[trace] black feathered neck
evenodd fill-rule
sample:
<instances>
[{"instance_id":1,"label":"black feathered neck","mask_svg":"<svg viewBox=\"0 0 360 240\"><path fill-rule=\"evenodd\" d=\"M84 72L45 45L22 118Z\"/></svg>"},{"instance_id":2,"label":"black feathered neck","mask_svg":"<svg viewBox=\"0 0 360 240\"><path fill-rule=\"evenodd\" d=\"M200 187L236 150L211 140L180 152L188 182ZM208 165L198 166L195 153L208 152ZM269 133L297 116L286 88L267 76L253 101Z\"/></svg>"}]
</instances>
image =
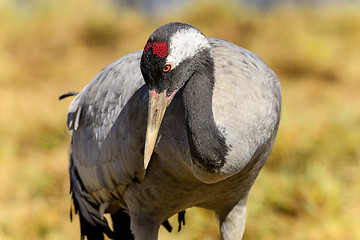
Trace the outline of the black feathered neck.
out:
<instances>
[{"instance_id":1,"label":"black feathered neck","mask_svg":"<svg viewBox=\"0 0 360 240\"><path fill-rule=\"evenodd\" d=\"M223 166L225 162L225 158L229 150L223 135L218 129L215 122L212 110L212 103L213 91L215 83L214 66L214 62L210 51L204 51L198 55L196 70L184 88L184 100L186 119L186 123L190 148L193 161L198 165L208 171L214 172Z\"/></svg>"}]
</instances>

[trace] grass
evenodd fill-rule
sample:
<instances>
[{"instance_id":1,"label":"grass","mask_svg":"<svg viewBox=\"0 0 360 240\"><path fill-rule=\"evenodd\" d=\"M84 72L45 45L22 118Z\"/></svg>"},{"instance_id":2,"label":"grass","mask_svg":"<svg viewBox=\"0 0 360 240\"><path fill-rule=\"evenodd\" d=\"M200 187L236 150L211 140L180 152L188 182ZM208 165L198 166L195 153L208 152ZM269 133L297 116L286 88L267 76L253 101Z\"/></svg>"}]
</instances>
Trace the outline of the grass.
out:
<instances>
[{"instance_id":1,"label":"grass","mask_svg":"<svg viewBox=\"0 0 360 240\"><path fill-rule=\"evenodd\" d=\"M244 239L360 239L360 231L357 226L360 221L360 147L359 74L360 52L360 8L345 6L321 9L299 8L276 9L270 12L258 12L236 6L232 3L197 3L189 6L182 12L169 11L168 15L160 18L149 19L130 9L117 9L99 2L75 1L36 1L21 6L7 0L0 3L0 113L0 239L76 239L79 235L79 224L77 219L71 224L69 220L70 199L69 195L68 166L69 138L65 125L67 108L70 98L60 102L56 98L65 91L79 90L103 67L125 54L142 48L149 34L159 26L170 21L183 21L195 25L207 36L215 36L238 44L258 54L277 74L282 84L283 96L283 111L278 137L272 154L258 178L249 196L247 223ZM219 239L217 225L213 213L200 209L190 209L187 214L187 224L180 233L168 234L161 228L160 239ZM177 229L176 219L170 220Z\"/></svg>"}]
</instances>

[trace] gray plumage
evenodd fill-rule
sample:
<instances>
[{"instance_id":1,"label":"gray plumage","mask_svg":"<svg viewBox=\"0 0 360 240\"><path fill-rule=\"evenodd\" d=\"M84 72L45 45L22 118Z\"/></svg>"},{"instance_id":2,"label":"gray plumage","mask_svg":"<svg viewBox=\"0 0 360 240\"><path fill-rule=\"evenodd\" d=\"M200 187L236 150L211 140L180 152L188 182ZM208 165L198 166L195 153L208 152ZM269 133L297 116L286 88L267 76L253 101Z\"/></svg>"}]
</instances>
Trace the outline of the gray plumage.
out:
<instances>
[{"instance_id":1,"label":"gray plumage","mask_svg":"<svg viewBox=\"0 0 360 240\"><path fill-rule=\"evenodd\" d=\"M159 226L171 216L187 208L196 206L214 210L219 220L222 239L241 239L244 232L247 196L260 170L271 152L280 120L281 96L280 84L275 74L260 58L251 52L224 40L213 38L206 38L210 47L210 55L214 62L213 73L215 80L209 103L210 112L203 115L210 114L224 146L216 154L223 153L221 163L214 162L215 167L211 168L212 162L204 164L198 162L192 150L196 144L207 151L206 141L201 139L202 134L190 134L195 131L207 131L203 124L196 125L196 120L189 124L191 111L187 109L189 102L186 97L192 95L192 101L205 97L205 92L191 89L191 80L179 89L166 110L150 162L145 171L144 164L144 148L148 114L149 88L145 83L140 67L143 50L128 54L101 70L75 98L69 107L67 124L72 133L70 177L73 197L76 209L80 214L83 235L92 235L85 228L99 229L114 238L103 216L104 212L114 213L124 211L129 214L131 221L131 228L137 240L157 239ZM168 25L167 26L184 29L183 25ZM182 64L175 67L180 71ZM194 136L192 140L188 138Z\"/></svg>"}]
</instances>

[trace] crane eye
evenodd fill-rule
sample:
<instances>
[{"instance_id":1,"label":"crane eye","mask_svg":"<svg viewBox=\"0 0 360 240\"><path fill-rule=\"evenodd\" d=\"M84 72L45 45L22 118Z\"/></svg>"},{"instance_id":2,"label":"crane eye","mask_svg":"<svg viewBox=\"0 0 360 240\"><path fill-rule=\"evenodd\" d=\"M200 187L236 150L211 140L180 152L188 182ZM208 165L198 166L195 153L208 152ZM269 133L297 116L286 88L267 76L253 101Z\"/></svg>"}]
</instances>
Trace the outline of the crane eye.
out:
<instances>
[{"instance_id":1,"label":"crane eye","mask_svg":"<svg viewBox=\"0 0 360 240\"><path fill-rule=\"evenodd\" d=\"M163 68L163 72L166 73L170 71L172 67L171 64L166 64Z\"/></svg>"}]
</instances>

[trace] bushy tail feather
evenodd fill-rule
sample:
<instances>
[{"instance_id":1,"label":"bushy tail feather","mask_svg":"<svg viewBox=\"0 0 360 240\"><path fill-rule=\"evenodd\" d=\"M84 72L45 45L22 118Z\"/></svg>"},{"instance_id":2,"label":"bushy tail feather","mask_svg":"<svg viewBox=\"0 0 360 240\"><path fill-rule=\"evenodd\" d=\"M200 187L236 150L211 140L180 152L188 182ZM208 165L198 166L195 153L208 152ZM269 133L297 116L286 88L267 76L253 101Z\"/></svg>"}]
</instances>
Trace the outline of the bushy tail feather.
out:
<instances>
[{"instance_id":1,"label":"bushy tail feather","mask_svg":"<svg viewBox=\"0 0 360 240\"><path fill-rule=\"evenodd\" d=\"M111 215L113 223L114 228L114 232L115 238L113 239L120 240L133 240L135 239L132 233L130 226L130 216L126 213L120 210L114 214Z\"/></svg>"},{"instance_id":2,"label":"bushy tail feather","mask_svg":"<svg viewBox=\"0 0 360 240\"><path fill-rule=\"evenodd\" d=\"M99 206L95 200L85 189L82 183L79 175L76 168L73 163L72 154L70 157L70 170L69 168L70 176L70 193L71 193L75 209L75 213L79 214L80 223L81 231L81 239L84 239L86 235L88 240L99 239L104 239L103 232L110 238L114 239L115 237L114 232L109 228L108 223L106 219L100 215Z\"/></svg>"}]
</instances>

